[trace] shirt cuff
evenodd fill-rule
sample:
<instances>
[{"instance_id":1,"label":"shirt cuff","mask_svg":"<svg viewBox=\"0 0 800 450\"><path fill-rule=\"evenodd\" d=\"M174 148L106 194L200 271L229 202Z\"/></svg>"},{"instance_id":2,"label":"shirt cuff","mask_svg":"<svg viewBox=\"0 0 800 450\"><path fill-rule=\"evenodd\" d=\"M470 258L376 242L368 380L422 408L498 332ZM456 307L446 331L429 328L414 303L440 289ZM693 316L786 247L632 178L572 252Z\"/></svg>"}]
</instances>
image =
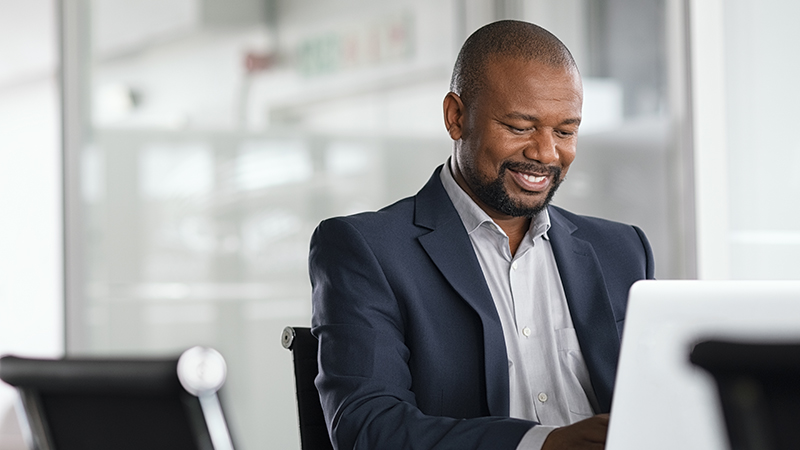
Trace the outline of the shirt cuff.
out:
<instances>
[{"instance_id":1,"label":"shirt cuff","mask_svg":"<svg viewBox=\"0 0 800 450\"><path fill-rule=\"evenodd\" d=\"M537 425L530 429L523 437L515 450L540 450L544 442L551 432L560 427L552 426Z\"/></svg>"}]
</instances>

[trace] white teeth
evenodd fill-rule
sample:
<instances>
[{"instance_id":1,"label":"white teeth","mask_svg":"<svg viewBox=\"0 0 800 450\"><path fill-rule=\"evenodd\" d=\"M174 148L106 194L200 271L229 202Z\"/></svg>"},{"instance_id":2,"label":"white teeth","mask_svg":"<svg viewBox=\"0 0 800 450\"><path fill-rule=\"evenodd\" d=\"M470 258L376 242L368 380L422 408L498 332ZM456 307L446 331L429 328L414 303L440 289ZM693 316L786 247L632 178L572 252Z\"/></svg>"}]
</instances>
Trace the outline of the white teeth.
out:
<instances>
[{"instance_id":1,"label":"white teeth","mask_svg":"<svg viewBox=\"0 0 800 450\"><path fill-rule=\"evenodd\" d=\"M546 176L535 176L524 174L523 173L523 177L528 181L532 182L537 183L541 182L545 180Z\"/></svg>"}]
</instances>

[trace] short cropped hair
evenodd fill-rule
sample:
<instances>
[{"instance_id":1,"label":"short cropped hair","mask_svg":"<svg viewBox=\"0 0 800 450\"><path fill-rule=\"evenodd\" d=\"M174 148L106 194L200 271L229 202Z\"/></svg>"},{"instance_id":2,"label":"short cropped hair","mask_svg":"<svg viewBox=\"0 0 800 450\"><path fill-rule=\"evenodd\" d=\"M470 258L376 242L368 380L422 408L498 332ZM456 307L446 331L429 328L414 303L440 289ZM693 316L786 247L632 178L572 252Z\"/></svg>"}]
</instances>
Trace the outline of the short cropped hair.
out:
<instances>
[{"instance_id":1,"label":"short cropped hair","mask_svg":"<svg viewBox=\"0 0 800 450\"><path fill-rule=\"evenodd\" d=\"M551 66L577 69L576 63L566 46L553 34L541 27L527 22L511 20L502 20L483 26L472 34L463 45L456 60L449 89L460 96L467 108L485 84L486 63L492 58L497 56L544 63Z\"/></svg>"}]
</instances>

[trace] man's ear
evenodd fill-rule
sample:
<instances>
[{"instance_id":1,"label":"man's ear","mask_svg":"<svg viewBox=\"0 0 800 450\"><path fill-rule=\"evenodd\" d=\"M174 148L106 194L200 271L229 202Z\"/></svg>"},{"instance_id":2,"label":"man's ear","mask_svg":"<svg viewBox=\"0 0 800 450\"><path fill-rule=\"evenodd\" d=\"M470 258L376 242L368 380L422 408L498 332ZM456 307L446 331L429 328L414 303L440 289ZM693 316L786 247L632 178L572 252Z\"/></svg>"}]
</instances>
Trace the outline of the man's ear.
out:
<instances>
[{"instance_id":1,"label":"man's ear","mask_svg":"<svg viewBox=\"0 0 800 450\"><path fill-rule=\"evenodd\" d=\"M455 141L461 139L463 132L464 114L465 110L464 105L460 97L456 94L450 91L443 100L443 109L445 126L451 138Z\"/></svg>"}]
</instances>

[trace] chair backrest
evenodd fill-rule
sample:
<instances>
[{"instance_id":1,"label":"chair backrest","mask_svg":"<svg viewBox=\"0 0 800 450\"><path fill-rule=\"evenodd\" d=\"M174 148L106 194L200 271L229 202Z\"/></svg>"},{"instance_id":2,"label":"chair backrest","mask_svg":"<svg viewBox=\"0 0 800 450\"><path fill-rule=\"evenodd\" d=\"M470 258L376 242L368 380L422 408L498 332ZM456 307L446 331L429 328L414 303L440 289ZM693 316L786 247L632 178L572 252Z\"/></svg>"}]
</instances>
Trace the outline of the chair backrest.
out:
<instances>
[{"instance_id":1,"label":"chair backrest","mask_svg":"<svg viewBox=\"0 0 800 450\"><path fill-rule=\"evenodd\" d=\"M293 355L301 444L303 450L327 450L332 448L318 393L314 381L318 373L317 353L318 349L318 342L307 327L286 327L282 334L281 340L284 347L292 351Z\"/></svg>"},{"instance_id":2,"label":"chair backrest","mask_svg":"<svg viewBox=\"0 0 800 450\"><path fill-rule=\"evenodd\" d=\"M89 358L39 359L6 356L0 359L0 378L18 389L25 414L23 427L30 447L37 450L102 450L111 448L123 450L151 449L156 450L232 450L233 447L216 393L226 378L225 360L214 350L194 347L176 359L111 359Z\"/></svg>"},{"instance_id":3,"label":"chair backrest","mask_svg":"<svg viewBox=\"0 0 800 450\"><path fill-rule=\"evenodd\" d=\"M762 344L718 341L711 340L697 344L689 356L692 363L708 371L715 379L720 397L720 401L732 450L784 450L800 448L800 344Z\"/></svg>"}]
</instances>

